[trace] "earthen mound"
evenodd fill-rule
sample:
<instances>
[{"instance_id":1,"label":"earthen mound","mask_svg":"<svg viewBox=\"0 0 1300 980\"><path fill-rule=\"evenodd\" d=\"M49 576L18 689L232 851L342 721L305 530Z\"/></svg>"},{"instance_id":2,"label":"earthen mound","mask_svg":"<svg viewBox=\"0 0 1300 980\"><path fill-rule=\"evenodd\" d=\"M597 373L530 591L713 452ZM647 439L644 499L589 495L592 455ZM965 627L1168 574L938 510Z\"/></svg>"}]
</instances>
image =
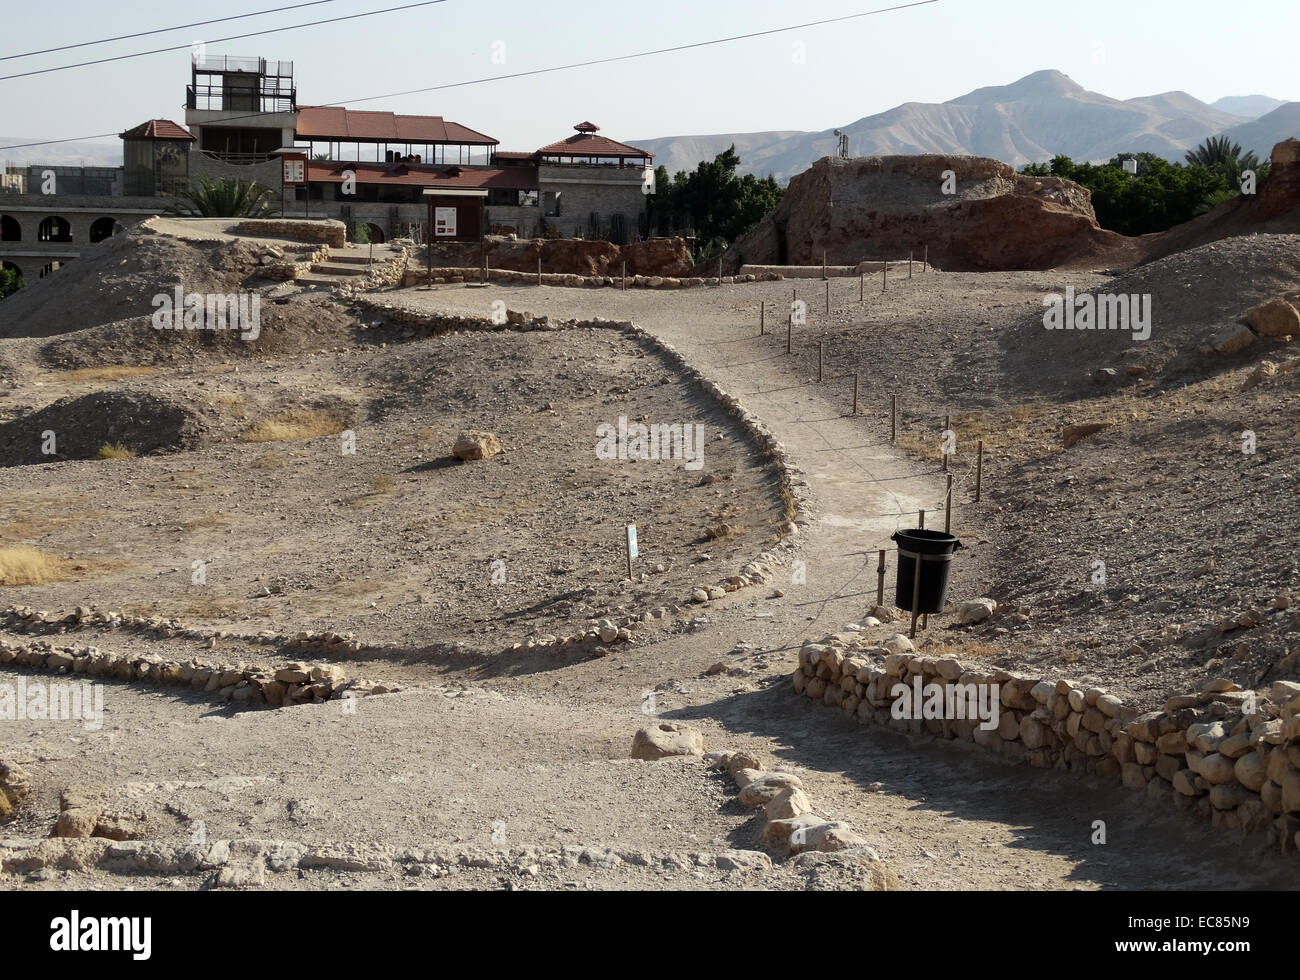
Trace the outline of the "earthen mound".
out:
<instances>
[{"instance_id":1,"label":"earthen mound","mask_svg":"<svg viewBox=\"0 0 1300 980\"><path fill-rule=\"evenodd\" d=\"M64 398L18 419L0 425L0 467L47 463L61 460L98 458L102 447L118 445L137 456L169 449L192 448L200 441L202 433L197 413L188 406L147 393L122 393L100 392L82 396Z\"/></svg>"}]
</instances>

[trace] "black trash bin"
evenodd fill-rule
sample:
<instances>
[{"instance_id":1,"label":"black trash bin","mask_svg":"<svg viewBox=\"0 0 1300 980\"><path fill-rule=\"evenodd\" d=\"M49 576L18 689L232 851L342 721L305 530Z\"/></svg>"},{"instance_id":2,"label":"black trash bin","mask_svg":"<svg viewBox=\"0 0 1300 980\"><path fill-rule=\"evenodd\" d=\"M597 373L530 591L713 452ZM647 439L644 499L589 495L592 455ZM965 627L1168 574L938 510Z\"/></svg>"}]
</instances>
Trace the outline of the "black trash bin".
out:
<instances>
[{"instance_id":1,"label":"black trash bin","mask_svg":"<svg viewBox=\"0 0 1300 980\"><path fill-rule=\"evenodd\" d=\"M911 529L896 531L890 538L898 544L899 555L897 564L895 605L903 610L925 614L942 612L944 606L952 557L955 550L962 547L960 540L948 533L924 529ZM921 559L920 585L916 611L912 609L914 585L914 572L917 562L915 556Z\"/></svg>"}]
</instances>

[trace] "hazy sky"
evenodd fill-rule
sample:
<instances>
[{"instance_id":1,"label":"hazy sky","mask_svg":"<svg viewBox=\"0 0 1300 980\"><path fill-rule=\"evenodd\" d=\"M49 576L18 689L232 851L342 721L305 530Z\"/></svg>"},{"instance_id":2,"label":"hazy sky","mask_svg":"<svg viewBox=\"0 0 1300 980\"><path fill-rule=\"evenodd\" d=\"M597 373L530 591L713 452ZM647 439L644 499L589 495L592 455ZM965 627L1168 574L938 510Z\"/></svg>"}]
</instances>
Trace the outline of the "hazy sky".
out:
<instances>
[{"instance_id":1,"label":"hazy sky","mask_svg":"<svg viewBox=\"0 0 1300 980\"><path fill-rule=\"evenodd\" d=\"M1300 34L1300 4L1294 0L1097 0L1069 4L1035 0L940 0L931 4L834 24L624 62L358 104L364 108L444 116L498 138L504 149L530 150L570 134L572 124L589 118L615 139L780 129L821 130L910 101L946 101L980 86L1005 84L1039 69L1057 68L1085 87L1121 99L1181 89L1208 103L1224 95L1261 93L1285 100L1300 99L1293 45ZM651 0L447 0L434 6L208 46L209 54L251 55L294 61L300 104L337 102L789 26L889 6L888 0ZM152 117L183 121L190 57L187 50L0 82L0 135L47 139L115 133ZM147 3L140 0L68 0L44 4L5 0L0 56L284 5L294 0ZM410 0L339 0L319 6L30 58L0 61L2 75L399 5Z\"/></svg>"}]
</instances>

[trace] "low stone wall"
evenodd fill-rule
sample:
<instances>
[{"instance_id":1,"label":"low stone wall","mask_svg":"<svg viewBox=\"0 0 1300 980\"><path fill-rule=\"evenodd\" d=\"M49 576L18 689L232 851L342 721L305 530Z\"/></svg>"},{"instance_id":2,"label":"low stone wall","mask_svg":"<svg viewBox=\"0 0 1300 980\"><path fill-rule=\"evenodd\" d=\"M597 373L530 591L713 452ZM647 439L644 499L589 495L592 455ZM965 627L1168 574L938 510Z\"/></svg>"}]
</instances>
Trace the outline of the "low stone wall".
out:
<instances>
[{"instance_id":1,"label":"low stone wall","mask_svg":"<svg viewBox=\"0 0 1300 980\"><path fill-rule=\"evenodd\" d=\"M188 687L213 695L214 699L275 707L398 691L398 686L349 679L339 665L294 663L277 666L242 663L236 664L206 663L198 660L174 661L155 655L120 655L89 646L59 646L46 639L16 644L0 638L0 666L18 666L65 675L73 674ZM0 616L0 624L19 633L53 628L61 632L93 626L102 629L135 625L123 623L119 615L93 612L82 607L68 617L52 617L44 612L20 606L5 610ZM147 621L138 626L165 638L179 637L215 640L214 634L189 630L172 620Z\"/></svg>"},{"instance_id":2,"label":"low stone wall","mask_svg":"<svg viewBox=\"0 0 1300 980\"><path fill-rule=\"evenodd\" d=\"M1171 698L1160 710L1140 713L1101 689L965 664L955 658L917 655L903 635L892 636L879 647L852 631L804 643L793 679L794 691L839 710L862 724L883 724L918 735L972 742L1015 763L1089 773L1197 813L1217 827L1268 834L1286 855L1300 852L1300 683L1278 680L1267 693L1243 691L1227 680L1214 681L1201 693ZM919 683L922 690L958 691L957 685L987 685L999 692L995 727L984 729L979 718L957 717L951 707L937 704L920 718L907 716Z\"/></svg>"},{"instance_id":3,"label":"low stone wall","mask_svg":"<svg viewBox=\"0 0 1300 980\"><path fill-rule=\"evenodd\" d=\"M336 220L249 219L238 223L232 230L233 234L326 244L338 248L346 247L346 225Z\"/></svg>"},{"instance_id":4,"label":"low stone wall","mask_svg":"<svg viewBox=\"0 0 1300 980\"><path fill-rule=\"evenodd\" d=\"M780 280L784 277L777 273L766 273L706 278L688 278L630 275L625 279L627 288L654 288L673 289ZM402 285L408 287L421 285L431 281L436 284L482 281L480 269L457 267L436 267L431 270L421 268L407 269ZM590 288L621 288L624 282L621 276L586 276L563 274L543 273L540 281L544 285ZM527 284L538 284L539 274L498 269L488 269L488 281Z\"/></svg>"}]
</instances>

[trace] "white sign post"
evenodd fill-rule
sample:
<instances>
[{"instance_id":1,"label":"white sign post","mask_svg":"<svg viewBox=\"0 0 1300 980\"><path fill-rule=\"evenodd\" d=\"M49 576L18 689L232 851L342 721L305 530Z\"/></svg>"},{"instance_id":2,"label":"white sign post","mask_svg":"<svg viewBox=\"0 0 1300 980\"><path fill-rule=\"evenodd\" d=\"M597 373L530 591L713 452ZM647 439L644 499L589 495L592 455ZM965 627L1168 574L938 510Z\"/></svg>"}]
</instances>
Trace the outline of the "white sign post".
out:
<instances>
[{"instance_id":1,"label":"white sign post","mask_svg":"<svg viewBox=\"0 0 1300 980\"><path fill-rule=\"evenodd\" d=\"M626 527L626 546L628 578L631 580L633 576L632 567L632 560L638 555L636 524L628 524Z\"/></svg>"}]
</instances>

